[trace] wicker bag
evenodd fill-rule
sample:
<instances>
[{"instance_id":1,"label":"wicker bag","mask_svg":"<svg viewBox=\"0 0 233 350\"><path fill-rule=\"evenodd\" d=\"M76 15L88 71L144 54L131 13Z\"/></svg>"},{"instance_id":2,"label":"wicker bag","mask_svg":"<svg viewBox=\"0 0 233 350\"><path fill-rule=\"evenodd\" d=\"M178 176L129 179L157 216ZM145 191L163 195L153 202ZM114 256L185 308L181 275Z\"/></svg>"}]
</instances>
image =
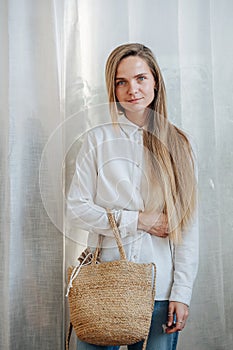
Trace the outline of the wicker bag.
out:
<instances>
[{"instance_id":1,"label":"wicker bag","mask_svg":"<svg viewBox=\"0 0 233 350\"><path fill-rule=\"evenodd\" d=\"M68 273L69 284L67 293L69 301L70 315L70 327L67 339L67 349L69 348L69 344L72 328L73 327L79 339L88 343L99 345L128 345L144 340L143 349L145 349L150 328L152 314L154 305L155 289L155 266L153 263L145 264L134 263L127 260L118 229L113 214L108 212L108 218L114 233L120 254L120 260L108 262L98 262L98 257L100 249L98 246L93 256L87 249L80 260L81 264L77 267L69 268Z\"/></svg>"}]
</instances>

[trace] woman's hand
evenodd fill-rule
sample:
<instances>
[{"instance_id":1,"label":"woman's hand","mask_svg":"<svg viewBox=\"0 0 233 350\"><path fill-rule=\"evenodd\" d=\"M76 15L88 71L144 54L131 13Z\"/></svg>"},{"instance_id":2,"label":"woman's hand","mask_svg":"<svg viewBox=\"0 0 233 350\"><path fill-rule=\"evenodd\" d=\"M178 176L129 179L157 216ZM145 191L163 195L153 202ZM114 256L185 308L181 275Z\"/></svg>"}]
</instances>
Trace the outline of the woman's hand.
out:
<instances>
[{"instance_id":1,"label":"woman's hand","mask_svg":"<svg viewBox=\"0 0 233 350\"><path fill-rule=\"evenodd\" d=\"M151 234L152 235L157 236L162 238L166 238L168 235L168 226L167 217L166 215L162 213L152 212L141 212L139 213L138 222L138 229L141 230L145 231Z\"/></svg>"},{"instance_id":2,"label":"woman's hand","mask_svg":"<svg viewBox=\"0 0 233 350\"><path fill-rule=\"evenodd\" d=\"M188 317L189 313L189 308L187 305L180 302L172 302L172 300L169 304L168 315L168 319L166 331L167 334L175 333L175 332L183 330L186 324L186 321Z\"/></svg>"}]
</instances>

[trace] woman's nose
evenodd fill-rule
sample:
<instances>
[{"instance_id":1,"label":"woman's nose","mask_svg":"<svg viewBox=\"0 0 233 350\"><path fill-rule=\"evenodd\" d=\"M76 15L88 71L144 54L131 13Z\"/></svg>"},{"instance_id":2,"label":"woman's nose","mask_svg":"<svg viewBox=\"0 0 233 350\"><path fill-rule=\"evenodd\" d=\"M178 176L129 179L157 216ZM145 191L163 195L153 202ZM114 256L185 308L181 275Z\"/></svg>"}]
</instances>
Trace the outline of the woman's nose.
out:
<instances>
[{"instance_id":1,"label":"woman's nose","mask_svg":"<svg viewBox=\"0 0 233 350\"><path fill-rule=\"evenodd\" d=\"M137 82L133 81L131 81L130 83L129 81L128 89L128 93L130 94L134 94L138 92L138 87Z\"/></svg>"}]
</instances>

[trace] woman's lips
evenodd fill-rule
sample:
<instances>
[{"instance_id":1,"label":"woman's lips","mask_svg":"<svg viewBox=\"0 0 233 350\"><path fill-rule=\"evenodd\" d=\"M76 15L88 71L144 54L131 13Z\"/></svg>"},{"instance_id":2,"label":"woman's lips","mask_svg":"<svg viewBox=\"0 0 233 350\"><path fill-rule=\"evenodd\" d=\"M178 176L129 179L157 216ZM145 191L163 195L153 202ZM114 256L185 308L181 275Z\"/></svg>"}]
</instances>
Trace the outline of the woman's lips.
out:
<instances>
[{"instance_id":1,"label":"woman's lips","mask_svg":"<svg viewBox=\"0 0 233 350\"><path fill-rule=\"evenodd\" d=\"M126 101L129 103L136 103L142 99L144 98L135 98L137 99L133 99Z\"/></svg>"}]
</instances>

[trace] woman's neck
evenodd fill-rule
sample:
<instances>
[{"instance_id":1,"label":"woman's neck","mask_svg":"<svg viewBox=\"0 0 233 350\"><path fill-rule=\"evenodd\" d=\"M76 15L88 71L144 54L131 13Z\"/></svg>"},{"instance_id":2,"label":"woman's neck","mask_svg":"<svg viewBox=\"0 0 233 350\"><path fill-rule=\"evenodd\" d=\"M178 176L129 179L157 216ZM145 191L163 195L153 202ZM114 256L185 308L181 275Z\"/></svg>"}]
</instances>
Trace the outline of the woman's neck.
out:
<instances>
[{"instance_id":1,"label":"woman's neck","mask_svg":"<svg viewBox=\"0 0 233 350\"><path fill-rule=\"evenodd\" d=\"M148 114L147 111L143 111L142 113L135 112L131 112L127 111L126 113L125 111L125 115L128 120L137 125L140 127L143 127L146 123L147 118Z\"/></svg>"}]
</instances>

